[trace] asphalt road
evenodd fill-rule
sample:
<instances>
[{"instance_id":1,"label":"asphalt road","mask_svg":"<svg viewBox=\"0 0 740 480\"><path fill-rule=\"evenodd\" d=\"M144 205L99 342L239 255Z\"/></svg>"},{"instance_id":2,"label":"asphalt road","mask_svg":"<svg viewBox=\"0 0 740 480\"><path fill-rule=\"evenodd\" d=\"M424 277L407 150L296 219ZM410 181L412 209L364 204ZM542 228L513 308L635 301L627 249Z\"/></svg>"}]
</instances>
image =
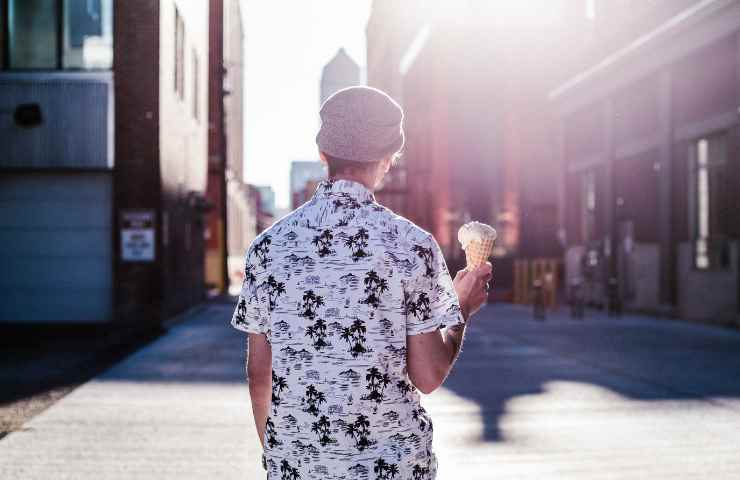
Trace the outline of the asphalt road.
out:
<instances>
[{"instance_id":1,"label":"asphalt road","mask_svg":"<svg viewBox=\"0 0 740 480\"><path fill-rule=\"evenodd\" d=\"M632 316L616 319L592 314L580 321L551 315L545 323L531 320L527 310L511 306L486 307L475 317L458 364L443 388L423 399L435 426L435 444L440 466L438 479L740 479L740 332L679 322ZM214 303L111 369L79 387L0 441L0 479L140 479L263 478L244 374L244 336L227 325L232 305Z\"/></svg>"}]
</instances>

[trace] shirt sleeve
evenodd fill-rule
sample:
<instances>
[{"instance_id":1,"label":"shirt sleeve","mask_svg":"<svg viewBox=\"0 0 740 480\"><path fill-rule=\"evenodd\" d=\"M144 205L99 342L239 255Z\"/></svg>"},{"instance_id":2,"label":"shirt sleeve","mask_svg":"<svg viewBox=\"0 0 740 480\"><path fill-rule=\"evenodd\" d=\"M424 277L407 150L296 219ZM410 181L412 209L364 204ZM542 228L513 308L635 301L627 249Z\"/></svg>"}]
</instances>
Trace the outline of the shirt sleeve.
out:
<instances>
[{"instance_id":1,"label":"shirt sleeve","mask_svg":"<svg viewBox=\"0 0 740 480\"><path fill-rule=\"evenodd\" d=\"M239 296L231 320L231 325L238 330L250 333L265 334L270 328L270 303L266 268L261 265L260 256L255 254L255 244L253 243L246 252L245 259L244 278Z\"/></svg>"},{"instance_id":2,"label":"shirt sleeve","mask_svg":"<svg viewBox=\"0 0 740 480\"><path fill-rule=\"evenodd\" d=\"M417 260L413 276L404 289L403 307L406 318L406 329L407 335L413 335L425 333L451 326L464 323L458 297L440 247L433 236L429 235L423 242L411 244L411 248Z\"/></svg>"}]
</instances>

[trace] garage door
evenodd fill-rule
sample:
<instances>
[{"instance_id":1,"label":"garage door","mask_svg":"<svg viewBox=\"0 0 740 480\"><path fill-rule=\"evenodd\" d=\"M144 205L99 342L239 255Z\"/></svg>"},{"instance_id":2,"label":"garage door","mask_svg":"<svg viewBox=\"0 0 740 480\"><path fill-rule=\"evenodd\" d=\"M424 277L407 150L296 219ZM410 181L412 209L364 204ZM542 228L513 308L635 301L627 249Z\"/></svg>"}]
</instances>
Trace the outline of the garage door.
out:
<instances>
[{"instance_id":1,"label":"garage door","mask_svg":"<svg viewBox=\"0 0 740 480\"><path fill-rule=\"evenodd\" d=\"M0 322L27 323L88 323L109 321L112 317L111 175L106 173L77 173L73 174L0 174L0 290Z\"/></svg>"}]
</instances>

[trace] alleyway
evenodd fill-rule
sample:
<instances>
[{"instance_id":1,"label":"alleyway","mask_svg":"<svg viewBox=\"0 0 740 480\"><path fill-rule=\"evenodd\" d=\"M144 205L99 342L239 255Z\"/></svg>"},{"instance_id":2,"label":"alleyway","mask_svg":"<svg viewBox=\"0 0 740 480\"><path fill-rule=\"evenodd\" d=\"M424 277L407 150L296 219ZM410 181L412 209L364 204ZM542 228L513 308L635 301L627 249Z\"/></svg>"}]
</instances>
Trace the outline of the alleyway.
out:
<instances>
[{"instance_id":1,"label":"alleyway","mask_svg":"<svg viewBox=\"0 0 740 480\"><path fill-rule=\"evenodd\" d=\"M634 317L611 319L593 314L580 322L552 315L545 323L532 321L527 310L509 305L484 308L470 332L459 363L443 389L424 399L434 421L436 447L440 465L440 479L557 479L688 478L740 479L740 333L680 322ZM246 384L243 380L243 335L227 326L232 305L214 303L102 375L82 386L0 441L0 479L47 479L51 478L92 479L263 479Z\"/></svg>"}]
</instances>

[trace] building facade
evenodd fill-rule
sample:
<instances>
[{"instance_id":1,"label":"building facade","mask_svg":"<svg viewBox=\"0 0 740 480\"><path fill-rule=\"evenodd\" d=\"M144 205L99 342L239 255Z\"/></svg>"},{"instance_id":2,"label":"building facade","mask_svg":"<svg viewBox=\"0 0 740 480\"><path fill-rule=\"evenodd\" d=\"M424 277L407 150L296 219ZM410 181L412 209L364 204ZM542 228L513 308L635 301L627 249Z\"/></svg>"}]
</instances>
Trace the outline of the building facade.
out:
<instances>
[{"instance_id":1,"label":"building facade","mask_svg":"<svg viewBox=\"0 0 740 480\"><path fill-rule=\"evenodd\" d=\"M206 234L206 282L214 292L225 292L231 283L232 257L241 257L256 233L254 204L248 199L248 189L243 180L243 47L244 37L239 0L210 0L209 118L209 174L207 196L212 208L208 214Z\"/></svg>"},{"instance_id":2,"label":"building facade","mask_svg":"<svg viewBox=\"0 0 740 480\"><path fill-rule=\"evenodd\" d=\"M263 231L273 224L275 220L278 220L275 199L275 192L271 186L264 186L250 185L250 189L252 190L257 206L257 229L258 233Z\"/></svg>"},{"instance_id":3,"label":"building facade","mask_svg":"<svg viewBox=\"0 0 740 480\"><path fill-rule=\"evenodd\" d=\"M158 322L163 317L185 309L203 298L203 218L207 170L207 124L208 4L172 0L88 1L60 0L1 0L0 5L0 124L0 142L5 147L0 159L0 195L6 207L0 215L3 238L1 322L48 323Z\"/></svg>"},{"instance_id":4,"label":"building facade","mask_svg":"<svg viewBox=\"0 0 740 480\"><path fill-rule=\"evenodd\" d=\"M549 96L559 113L555 147L561 166L560 221L566 246L566 264L568 281L582 283L588 302L602 306L614 300L627 308L719 323L737 323L740 300L739 263L740 211L737 207L740 182L739 144L740 64L740 6L736 1L652 1L645 24L621 26L612 18L604 19L616 33L604 32L609 42L594 59L593 65L555 88Z\"/></svg>"},{"instance_id":5,"label":"building facade","mask_svg":"<svg viewBox=\"0 0 740 480\"><path fill-rule=\"evenodd\" d=\"M312 161L295 161L291 162L290 179L291 209L295 209L310 199L319 183L323 179L327 178L327 170L325 165L317 160Z\"/></svg>"},{"instance_id":6,"label":"building facade","mask_svg":"<svg viewBox=\"0 0 740 480\"><path fill-rule=\"evenodd\" d=\"M441 2L404 2L403 7L389 1L375 0L367 28L368 84L389 90L404 108L407 143L401 162L392 171L377 198L386 205L433 233L452 268L462 268L465 259L456 237L459 226L473 219L493 225L500 234L495 253L498 291L505 298L513 283L513 260L520 257L560 257L561 249L557 236L557 165L551 151L550 130L553 116L546 95L571 66L567 56L563 58L562 51L578 52L586 30L585 2L532 2L528 7L545 13L518 18L495 2L460 2L453 5Z\"/></svg>"}]
</instances>

